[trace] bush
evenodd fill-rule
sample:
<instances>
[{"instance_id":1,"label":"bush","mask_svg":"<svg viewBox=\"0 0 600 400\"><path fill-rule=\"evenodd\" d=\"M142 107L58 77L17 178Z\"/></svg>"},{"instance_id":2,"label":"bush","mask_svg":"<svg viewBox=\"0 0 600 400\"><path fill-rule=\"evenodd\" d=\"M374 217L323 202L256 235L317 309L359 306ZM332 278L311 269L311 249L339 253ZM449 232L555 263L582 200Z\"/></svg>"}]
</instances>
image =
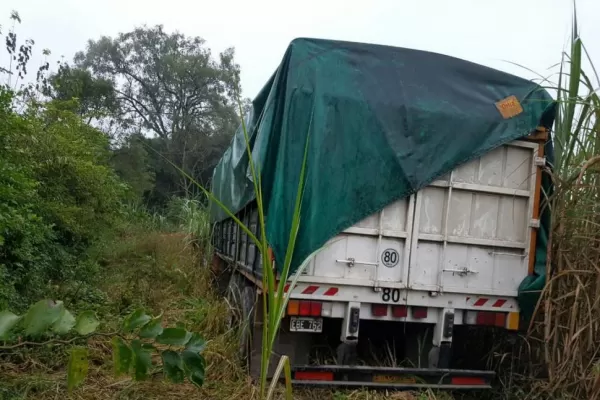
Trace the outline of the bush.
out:
<instances>
[{"instance_id":1,"label":"bush","mask_svg":"<svg viewBox=\"0 0 600 400\"><path fill-rule=\"evenodd\" d=\"M45 104L29 103L23 113L17 113L13 107L13 93L3 87L0 91L0 309L7 308L22 310L29 303L42 297L56 295L63 283L89 280L95 269L94 263L87 259L86 250L116 223L118 218L121 198L127 189L108 165L110 153L108 140L103 133L84 123L81 118L70 110L72 106L64 102L50 102Z\"/></svg>"}]
</instances>

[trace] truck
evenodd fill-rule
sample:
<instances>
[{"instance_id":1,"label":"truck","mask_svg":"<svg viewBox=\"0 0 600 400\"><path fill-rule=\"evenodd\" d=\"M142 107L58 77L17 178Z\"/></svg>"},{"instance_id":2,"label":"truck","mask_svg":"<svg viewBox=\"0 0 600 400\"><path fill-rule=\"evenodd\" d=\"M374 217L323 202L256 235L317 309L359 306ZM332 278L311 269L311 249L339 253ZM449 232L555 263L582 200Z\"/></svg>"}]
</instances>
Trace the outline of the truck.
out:
<instances>
[{"instance_id":1,"label":"truck","mask_svg":"<svg viewBox=\"0 0 600 400\"><path fill-rule=\"evenodd\" d=\"M551 130L556 102L543 88L528 80L445 55L395 47L317 39L297 39L291 43L279 67L256 98L245 120L253 159L261 177L267 234L276 268L283 263L298 181L305 178L300 227L292 267L308 262L293 285L291 279L284 289L290 297L274 350L274 357L286 354L291 361L294 385L394 388L490 389L495 373L486 369L458 368L453 360L453 344L460 341L475 350L473 331L492 328L512 332L524 328L523 309L533 307L527 290L543 285L549 212L543 205L543 192L549 188L544 172L552 162ZM227 273L227 298L232 310L232 324L240 325L239 353L253 376L259 373L262 320L262 258L255 245L231 218L213 206L214 271ZM241 127L213 173L212 191L257 237L260 233L244 135ZM303 157L307 156L305 174L300 174Z\"/></svg>"}]
</instances>

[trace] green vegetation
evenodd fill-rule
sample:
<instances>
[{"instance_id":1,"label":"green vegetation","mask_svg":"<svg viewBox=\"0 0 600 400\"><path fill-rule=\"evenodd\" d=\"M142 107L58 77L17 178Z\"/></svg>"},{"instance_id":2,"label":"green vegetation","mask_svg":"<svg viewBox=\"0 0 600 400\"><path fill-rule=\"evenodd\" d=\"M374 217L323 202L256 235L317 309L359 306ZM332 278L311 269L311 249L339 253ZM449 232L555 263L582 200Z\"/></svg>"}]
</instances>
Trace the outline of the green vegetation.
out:
<instances>
[{"instance_id":1,"label":"green vegetation","mask_svg":"<svg viewBox=\"0 0 600 400\"><path fill-rule=\"evenodd\" d=\"M268 390L265 373L285 300L282 280L277 284L270 268L265 268L263 310L274 310L263 332L263 377L257 386L250 382L237 359L237 330L228 327L229 306L215 287L211 268L210 227L203 188L209 183L210 173L239 122L236 95L240 74L231 48L214 58L202 40L164 32L162 27L141 27L113 38L93 39L72 63L60 63L54 72L47 61L38 69L35 80L27 80L27 66L36 43L18 39L19 15L13 12L5 38L8 57L0 60L0 399L53 399L57 397L88 399L198 398L203 399L263 399ZM499 338L489 364L498 371L500 383L490 398L567 399L600 397L600 358L597 352L600 314L598 211L600 143L598 139L600 106L597 88L600 81L593 67L585 72L583 66L588 60L575 20L570 51L565 53L557 73L543 82L558 92L559 114L555 129L556 162L548 172L556 187L544 202L554 215L549 247L548 276L528 337L515 346ZM324 390L294 390L294 399L449 399L452 395L430 391L415 393L336 392ZM302 184L300 180L293 226L298 230ZM268 242L251 235L268 263ZM253 170L257 202L261 201L260 178ZM294 235L290 237L284 277L294 248ZM286 390L276 386L275 397L284 398ZM259 206L261 225L266 218ZM240 101L242 113L247 100Z\"/></svg>"},{"instance_id":2,"label":"green vegetation","mask_svg":"<svg viewBox=\"0 0 600 400\"><path fill-rule=\"evenodd\" d=\"M47 296L72 300L77 286L88 283L95 268L86 253L90 246L118 223L121 200L127 189L108 163L110 156L108 139L102 132L86 124L68 109L72 102L48 102L40 104L31 100L25 103L26 110L20 113L15 110L15 93L5 88L0 88L0 183L0 246L0 307L20 310L34 300Z\"/></svg>"}]
</instances>

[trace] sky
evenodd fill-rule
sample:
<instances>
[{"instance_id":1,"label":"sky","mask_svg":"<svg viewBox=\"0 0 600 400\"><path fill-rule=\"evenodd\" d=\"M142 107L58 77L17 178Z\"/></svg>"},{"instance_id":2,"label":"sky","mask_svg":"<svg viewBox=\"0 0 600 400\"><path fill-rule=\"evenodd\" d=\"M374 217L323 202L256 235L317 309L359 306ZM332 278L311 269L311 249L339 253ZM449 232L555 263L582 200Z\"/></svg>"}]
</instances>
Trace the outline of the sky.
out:
<instances>
[{"instance_id":1,"label":"sky","mask_svg":"<svg viewBox=\"0 0 600 400\"><path fill-rule=\"evenodd\" d=\"M22 19L17 34L35 40L33 66L40 62L42 49L47 48L52 51L51 60L58 61L62 55L69 61L77 51L85 49L87 41L104 35L111 36L131 30L136 26L161 24L169 31L178 31L186 35L203 37L215 54L232 45L236 50L236 59L241 68L241 80L244 96L253 98L278 66L290 41L298 37L324 38L382 44L438 52L475 62L531 79L537 76L526 68L548 76L548 68L560 61L561 53L569 40L573 6L571 0L409 0L307 0L291 2L264 0L167 0L0 0L0 24L4 33L10 25L9 16L12 9L18 11ZM578 0L577 7L581 35L592 60L600 66L600 0ZM0 66L6 55L0 51Z\"/></svg>"}]
</instances>

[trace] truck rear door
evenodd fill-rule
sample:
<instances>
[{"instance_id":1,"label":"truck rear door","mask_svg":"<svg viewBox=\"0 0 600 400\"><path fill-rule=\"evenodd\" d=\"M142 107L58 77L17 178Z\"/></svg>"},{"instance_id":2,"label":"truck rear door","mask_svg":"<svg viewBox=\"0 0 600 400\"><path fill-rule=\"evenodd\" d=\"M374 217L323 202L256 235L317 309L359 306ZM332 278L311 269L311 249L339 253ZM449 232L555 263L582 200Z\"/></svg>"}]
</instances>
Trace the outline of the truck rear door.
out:
<instances>
[{"instance_id":1,"label":"truck rear door","mask_svg":"<svg viewBox=\"0 0 600 400\"><path fill-rule=\"evenodd\" d=\"M516 296L519 284L528 273L531 226L537 224L532 219L535 186L537 143L517 141L498 148L453 170L416 194L409 272L409 288L419 290L511 296Z\"/></svg>"},{"instance_id":2,"label":"truck rear door","mask_svg":"<svg viewBox=\"0 0 600 400\"><path fill-rule=\"evenodd\" d=\"M331 239L322 251L318 253L311 263L306 274L328 278L343 278L347 284L376 287L380 285L399 287L405 287L408 279L408 267L412 225L414 210L414 198L411 196L388 205L383 210L368 217Z\"/></svg>"}]
</instances>

